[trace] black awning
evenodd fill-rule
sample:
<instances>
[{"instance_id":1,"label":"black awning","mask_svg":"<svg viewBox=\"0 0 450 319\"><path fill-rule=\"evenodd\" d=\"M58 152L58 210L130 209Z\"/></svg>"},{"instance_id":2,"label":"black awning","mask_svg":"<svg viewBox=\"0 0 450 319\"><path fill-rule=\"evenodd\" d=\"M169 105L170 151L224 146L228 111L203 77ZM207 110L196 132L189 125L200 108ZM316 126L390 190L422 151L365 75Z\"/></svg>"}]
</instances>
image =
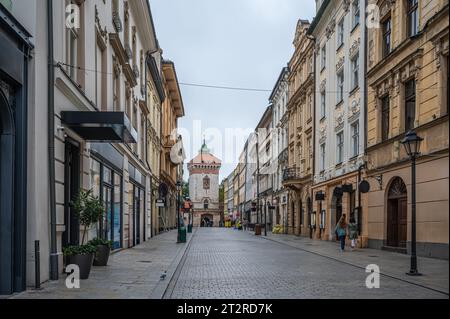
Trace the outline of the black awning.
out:
<instances>
[{"instance_id":1,"label":"black awning","mask_svg":"<svg viewBox=\"0 0 450 319\"><path fill-rule=\"evenodd\" d=\"M62 123L87 141L93 142L130 143L137 143L137 132L131 125L129 120L124 112L100 112L78 111L61 111Z\"/></svg>"}]
</instances>

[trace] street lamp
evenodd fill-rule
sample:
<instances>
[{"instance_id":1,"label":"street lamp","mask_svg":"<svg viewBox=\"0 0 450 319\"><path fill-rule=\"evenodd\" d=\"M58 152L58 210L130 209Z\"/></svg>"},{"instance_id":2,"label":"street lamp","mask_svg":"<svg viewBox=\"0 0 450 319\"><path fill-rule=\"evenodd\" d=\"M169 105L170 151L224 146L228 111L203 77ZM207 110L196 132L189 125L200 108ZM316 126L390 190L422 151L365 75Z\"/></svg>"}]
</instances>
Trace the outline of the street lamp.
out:
<instances>
[{"instance_id":1,"label":"street lamp","mask_svg":"<svg viewBox=\"0 0 450 319\"><path fill-rule=\"evenodd\" d=\"M420 145L423 138L419 137L414 131L409 131L401 142L404 146L407 154L410 158L412 163L411 165L412 193L411 226L411 262L410 271L406 274L409 275L416 276L421 275L418 271L417 265L416 246L416 159L420 152Z\"/></svg>"}]
</instances>

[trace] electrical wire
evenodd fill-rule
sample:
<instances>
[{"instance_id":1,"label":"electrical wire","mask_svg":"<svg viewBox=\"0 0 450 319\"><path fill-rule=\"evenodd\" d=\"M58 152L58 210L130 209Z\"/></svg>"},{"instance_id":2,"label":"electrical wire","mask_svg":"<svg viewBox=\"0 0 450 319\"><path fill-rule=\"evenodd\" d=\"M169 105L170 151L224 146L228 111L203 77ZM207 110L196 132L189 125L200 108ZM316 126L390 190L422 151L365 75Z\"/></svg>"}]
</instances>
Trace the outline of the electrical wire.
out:
<instances>
[{"instance_id":1,"label":"electrical wire","mask_svg":"<svg viewBox=\"0 0 450 319\"><path fill-rule=\"evenodd\" d=\"M194 87L210 89L217 89L237 91L260 92L266 93L274 91L272 89L252 88L248 87L230 86L210 85L206 84L183 82L179 82L179 85L182 86ZM71 65L66 63L61 62L57 62L57 65L61 65L79 70L96 73L111 75L114 73L100 71ZM322 90L312 92L316 93L329 93L331 94L344 93L348 94L353 92L355 90L353 89L349 91L344 90L342 91L327 90L321 91ZM415 88L419 92L423 92L427 90L433 89L437 89L441 90L444 87L436 86L425 88L419 89ZM369 88L368 92L375 92L375 89ZM287 93L294 93L296 92L288 89ZM360 88L360 92L363 93L366 91Z\"/></svg>"}]
</instances>

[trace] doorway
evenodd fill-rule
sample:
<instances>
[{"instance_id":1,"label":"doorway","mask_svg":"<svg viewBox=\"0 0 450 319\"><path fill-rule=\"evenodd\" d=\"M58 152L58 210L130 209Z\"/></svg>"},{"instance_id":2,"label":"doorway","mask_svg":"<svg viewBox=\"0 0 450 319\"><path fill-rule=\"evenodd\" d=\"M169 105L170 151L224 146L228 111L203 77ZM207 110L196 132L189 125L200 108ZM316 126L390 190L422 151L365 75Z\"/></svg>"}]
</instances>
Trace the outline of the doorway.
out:
<instances>
[{"instance_id":1,"label":"doorway","mask_svg":"<svg viewBox=\"0 0 450 319\"><path fill-rule=\"evenodd\" d=\"M386 246L393 247L406 248L407 234L407 191L406 186L402 179L397 176L392 182L388 192L387 211L387 237Z\"/></svg>"},{"instance_id":2,"label":"doorway","mask_svg":"<svg viewBox=\"0 0 450 319\"><path fill-rule=\"evenodd\" d=\"M3 94L0 87L0 227L0 295L13 293L14 289L16 270L14 260L16 252L15 241L13 236L16 226L14 223L14 195L13 191L14 175L14 152L15 154L14 140L15 132L14 127L13 112L6 98Z\"/></svg>"},{"instance_id":3,"label":"doorway","mask_svg":"<svg viewBox=\"0 0 450 319\"><path fill-rule=\"evenodd\" d=\"M333 195L331 205L331 224L329 230L330 236L330 240L334 238L334 240L338 241L338 239L335 233L335 227L342 216L343 210L342 200L343 194L340 187L336 187L333 192Z\"/></svg>"},{"instance_id":4,"label":"doorway","mask_svg":"<svg viewBox=\"0 0 450 319\"><path fill-rule=\"evenodd\" d=\"M64 174L65 178L64 189L65 198L64 213L64 220L65 230L62 236L62 243L63 247L71 245L79 245L79 232L80 234L79 220L77 215L71 207L70 202L73 201L79 192L80 186L80 152L78 144L74 141L68 138L65 143L65 151Z\"/></svg>"},{"instance_id":5,"label":"doorway","mask_svg":"<svg viewBox=\"0 0 450 319\"><path fill-rule=\"evenodd\" d=\"M209 214L205 214L201 216L201 227L212 227L213 225L213 216Z\"/></svg>"},{"instance_id":6,"label":"doorway","mask_svg":"<svg viewBox=\"0 0 450 319\"><path fill-rule=\"evenodd\" d=\"M144 216L144 190L136 184L132 184L132 201L133 205L131 206L132 226L133 231L132 242L132 246L140 245L141 241L141 230L142 228L141 221L145 221Z\"/></svg>"}]
</instances>

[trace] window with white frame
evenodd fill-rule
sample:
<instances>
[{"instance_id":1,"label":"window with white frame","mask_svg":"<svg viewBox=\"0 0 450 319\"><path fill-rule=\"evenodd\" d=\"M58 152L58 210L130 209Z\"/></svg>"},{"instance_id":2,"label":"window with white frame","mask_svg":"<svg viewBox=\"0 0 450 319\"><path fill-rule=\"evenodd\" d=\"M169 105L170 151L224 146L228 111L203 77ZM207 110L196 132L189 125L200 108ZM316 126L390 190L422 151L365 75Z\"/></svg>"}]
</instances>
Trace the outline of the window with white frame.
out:
<instances>
[{"instance_id":1,"label":"window with white frame","mask_svg":"<svg viewBox=\"0 0 450 319\"><path fill-rule=\"evenodd\" d=\"M356 88L359 84L359 53L357 53L351 60L351 67L352 77L351 81L352 89Z\"/></svg>"},{"instance_id":2,"label":"window with white frame","mask_svg":"<svg viewBox=\"0 0 450 319\"><path fill-rule=\"evenodd\" d=\"M344 146L343 131L340 132L336 134L336 152L337 150L336 157L336 163L338 164L343 162L343 152Z\"/></svg>"},{"instance_id":3,"label":"window with white frame","mask_svg":"<svg viewBox=\"0 0 450 319\"><path fill-rule=\"evenodd\" d=\"M319 167L320 171L324 171L325 167L325 143L322 143L320 146L320 163L319 161L320 166Z\"/></svg>"},{"instance_id":4,"label":"window with white frame","mask_svg":"<svg viewBox=\"0 0 450 319\"><path fill-rule=\"evenodd\" d=\"M418 0L407 0L407 12L408 20L407 18L408 28L408 34L410 37L414 36L418 34L419 21L418 12Z\"/></svg>"},{"instance_id":5,"label":"window with white frame","mask_svg":"<svg viewBox=\"0 0 450 319\"><path fill-rule=\"evenodd\" d=\"M321 69L323 70L325 68L326 64L326 44L324 44L321 49Z\"/></svg>"},{"instance_id":6,"label":"window with white frame","mask_svg":"<svg viewBox=\"0 0 450 319\"><path fill-rule=\"evenodd\" d=\"M338 73L337 76L337 103L340 103L343 99L344 80L344 72L342 68Z\"/></svg>"},{"instance_id":7,"label":"window with white frame","mask_svg":"<svg viewBox=\"0 0 450 319\"><path fill-rule=\"evenodd\" d=\"M337 47L339 48L343 45L344 41L344 17L339 21L337 29L337 41L338 39Z\"/></svg>"},{"instance_id":8,"label":"window with white frame","mask_svg":"<svg viewBox=\"0 0 450 319\"><path fill-rule=\"evenodd\" d=\"M352 156L357 156L359 152L359 121L357 121L352 124L351 125L351 134L352 152Z\"/></svg>"},{"instance_id":9,"label":"window with white frame","mask_svg":"<svg viewBox=\"0 0 450 319\"><path fill-rule=\"evenodd\" d=\"M70 26L72 27L66 26L66 55L67 71L71 79L75 81L77 80L76 78L78 63L78 48L79 36L77 28L74 26ZM75 14L74 13L73 8L71 14ZM70 4L74 5L73 3Z\"/></svg>"},{"instance_id":10,"label":"window with white frame","mask_svg":"<svg viewBox=\"0 0 450 319\"><path fill-rule=\"evenodd\" d=\"M352 24L352 28L355 28L360 22L360 4L359 0L354 0L352 5L353 19Z\"/></svg>"},{"instance_id":11,"label":"window with white frame","mask_svg":"<svg viewBox=\"0 0 450 319\"><path fill-rule=\"evenodd\" d=\"M320 112L321 118L324 118L326 115L326 94L324 90L322 93L321 91L321 105L320 109L321 113Z\"/></svg>"}]
</instances>

